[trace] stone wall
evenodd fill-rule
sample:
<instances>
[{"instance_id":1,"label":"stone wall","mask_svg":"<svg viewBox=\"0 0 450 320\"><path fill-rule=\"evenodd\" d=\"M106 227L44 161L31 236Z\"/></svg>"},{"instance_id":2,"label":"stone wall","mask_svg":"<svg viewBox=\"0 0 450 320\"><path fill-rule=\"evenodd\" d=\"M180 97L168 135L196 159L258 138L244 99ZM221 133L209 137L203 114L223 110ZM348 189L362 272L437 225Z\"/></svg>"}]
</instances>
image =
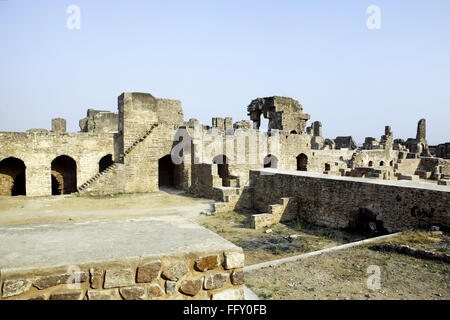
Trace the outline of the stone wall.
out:
<instances>
[{"instance_id":1,"label":"stone wall","mask_svg":"<svg viewBox=\"0 0 450 320\"><path fill-rule=\"evenodd\" d=\"M243 299L244 268L244 254L240 251L227 251L225 252L208 252L184 255L177 255L157 257L151 257L82 265L75 269L69 266L42 269L16 270L2 270L0 278L1 300L154 300L169 299L202 300Z\"/></svg>"},{"instance_id":2,"label":"stone wall","mask_svg":"<svg viewBox=\"0 0 450 320\"><path fill-rule=\"evenodd\" d=\"M301 172L290 172L279 170L264 169L250 171L250 186L253 190L252 201L253 207L262 213L269 212L269 206L278 203L281 197L297 197L298 211L297 216L312 223L337 228L358 228L362 225L373 223L377 229L391 232L433 225L440 225L444 227L450 227L450 187L427 184L416 184L405 182L373 180L361 178L339 177L331 177L315 173ZM267 173L261 175L261 171Z\"/></svg>"},{"instance_id":3,"label":"stone wall","mask_svg":"<svg viewBox=\"0 0 450 320\"><path fill-rule=\"evenodd\" d=\"M71 157L76 163L76 181L79 186L96 174L99 170L99 162L101 158L108 154L114 154L114 134L108 133L66 133L44 132L29 132L25 133L7 132L0 132L0 160L7 158L12 157L22 160L26 167L26 196L43 196L52 194L51 164L53 160L59 156L64 155Z\"/></svg>"}]
</instances>

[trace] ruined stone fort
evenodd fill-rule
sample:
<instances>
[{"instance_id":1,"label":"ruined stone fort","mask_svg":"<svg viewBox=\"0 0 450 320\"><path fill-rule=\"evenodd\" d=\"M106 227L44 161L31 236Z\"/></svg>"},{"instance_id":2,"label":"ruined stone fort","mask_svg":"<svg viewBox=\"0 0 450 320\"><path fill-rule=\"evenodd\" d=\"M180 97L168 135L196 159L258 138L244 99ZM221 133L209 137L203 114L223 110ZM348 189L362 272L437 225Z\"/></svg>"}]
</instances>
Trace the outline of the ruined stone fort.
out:
<instances>
[{"instance_id":1,"label":"ruined stone fort","mask_svg":"<svg viewBox=\"0 0 450 320\"><path fill-rule=\"evenodd\" d=\"M390 126L386 126L380 140L369 136L361 147L350 136L324 139L321 123L317 121L308 126L309 116L298 101L284 97L256 98L246 107L250 119L233 122L231 118L213 118L211 126L201 124L196 118L185 122L180 101L156 98L147 93L123 93L118 98L118 113L89 109L86 118L80 120L80 132L67 133L65 119L53 119L51 130L31 129L26 132L0 132L0 196L101 195L124 193L148 193L164 188L178 189L197 197L214 199L212 210L217 214L241 210L249 217L252 229L264 228L280 222L297 219L332 228L352 229L369 234L384 234L409 229L450 226L450 143L429 147L426 138L426 124L424 118L418 122L416 138L394 139ZM0 248L0 299L64 300L207 299L231 300L244 298L244 254L242 248L180 216L158 216L141 219L129 219L50 223L0 227L0 241L5 245ZM269 120L267 133L261 129L261 116Z\"/></svg>"},{"instance_id":2,"label":"ruined stone fort","mask_svg":"<svg viewBox=\"0 0 450 320\"><path fill-rule=\"evenodd\" d=\"M430 147L426 139L426 119L418 121L416 138L395 139L390 127L386 126L380 139L368 136L360 147L350 135L329 139L322 137L322 124L317 121L308 126L309 115L303 112L302 104L291 98L274 96L254 99L247 107L249 120L233 122L231 118L213 118L211 126L202 124L196 119L184 120L181 101L156 98L149 93L127 93L118 96L118 113L89 109L86 118L79 120L80 132L72 133L66 132L66 119L53 119L51 130L31 129L26 132L0 132L0 195L48 196L74 193L85 194L102 194L152 192L164 187L182 189L194 195L216 199L214 211L219 212L241 208L251 208L260 212L252 216L252 225L257 228L295 217L300 217L315 223L340 228L359 227L388 232L430 224L449 226L450 142ZM268 120L268 132L260 130L261 116Z\"/></svg>"}]
</instances>

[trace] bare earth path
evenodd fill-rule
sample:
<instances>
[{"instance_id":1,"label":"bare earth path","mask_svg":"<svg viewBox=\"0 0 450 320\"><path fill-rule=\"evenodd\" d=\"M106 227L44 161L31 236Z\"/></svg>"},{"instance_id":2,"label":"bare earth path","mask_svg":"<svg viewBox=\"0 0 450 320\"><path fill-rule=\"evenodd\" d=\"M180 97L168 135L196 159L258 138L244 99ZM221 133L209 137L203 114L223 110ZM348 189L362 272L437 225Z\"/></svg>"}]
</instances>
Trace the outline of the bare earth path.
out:
<instances>
[{"instance_id":1,"label":"bare earth path","mask_svg":"<svg viewBox=\"0 0 450 320\"><path fill-rule=\"evenodd\" d=\"M74 195L62 196L34 197L0 197L0 226L35 223L108 219L131 218L167 215L179 215L194 220L203 211L207 211L211 209L212 200L188 197L184 193L170 190L152 193L138 194L124 194L100 197L78 197Z\"/></svg>"}]
</instances>

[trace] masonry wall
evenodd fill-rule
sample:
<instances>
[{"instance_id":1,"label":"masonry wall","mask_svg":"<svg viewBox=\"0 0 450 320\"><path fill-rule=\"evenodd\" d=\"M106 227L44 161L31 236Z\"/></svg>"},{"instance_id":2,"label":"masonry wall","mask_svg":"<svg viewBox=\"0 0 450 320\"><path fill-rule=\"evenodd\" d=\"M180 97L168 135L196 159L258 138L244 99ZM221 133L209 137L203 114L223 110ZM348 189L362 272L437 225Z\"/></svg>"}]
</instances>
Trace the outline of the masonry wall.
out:
<instances>
[{"instance_id":1,"label":"masonry wall","mask_svg":"<svg viewBox=\"0 0 450 320\"><path fill-rule=\"evenodd\" d=\"M237 251L221 251L151 257L147 257L81 265L76 268L72 266L66 266L42 269L15 269L1 270L0 283L1 292L0 300L161 300L172 299L195 300L240 300L244 298L243 290L244 278L244 256L241 249Z\"/></svg>"},{"instance_id":2,"label":"masonry wall","mask_svg":"<svg viewBox=\"0 0 450 320\"><path fill-rule=\"evenodd\" d=\"M296 197L298 202L298 209L297 216L312 223L337 228L347 228L356 226L361 218L361 214L367 214L373 217L373 222L379 221L387 231L391 232L432 225L439 225L450 228L450 187L424 184L414 184L389 181L384 182L361 178L337 177L329 177L324 175L299 172L295 173L283 172L261 175L259 171L253 169L250 173L250 185L253 191L252 198L252 207L262 212L268 212L269 205L278 203L281 197Z\"/></svg>"},{"instance_id":3,"label":"masonry wall","mask_svg":"<svg viewBox=\"0 0 450 320\"><path fill-rule=\"evenodd\" d=\"M96 174L99 169L99 162L102 157L108 154L114 154L114 134L110 133L58 133L42 131L43 132L0 132L0 160L10 157L14 157L24 161L26 168L26 196L38 196L51 195L51 163L57 156L66 155L72 158L76 161L77 169L77 184L79 186Z\"/></svg>"}]
</instances>

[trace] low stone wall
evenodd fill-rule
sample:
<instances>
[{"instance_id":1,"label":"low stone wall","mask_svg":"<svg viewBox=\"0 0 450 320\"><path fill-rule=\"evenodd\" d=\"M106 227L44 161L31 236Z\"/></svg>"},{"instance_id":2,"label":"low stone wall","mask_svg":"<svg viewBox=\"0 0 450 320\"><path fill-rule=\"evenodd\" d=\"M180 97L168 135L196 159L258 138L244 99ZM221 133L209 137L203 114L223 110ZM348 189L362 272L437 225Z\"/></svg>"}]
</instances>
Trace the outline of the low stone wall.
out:
<instances>
[{"instance_id":1,"label":"low stone wall","mask_svg":"<svg viewBox=\"0 0 450 320\"><path fill-rule=\"evenodd\" d=\"M263 213L270 212L270 205L278 203L280 198L287 197L296 197L298 205L297 216L312 223L337 228L373 229L382 232L392 232L434 225L450 227L450 188L446 186L438 186L434 184L376 180L363 178L337 177L308 172L262 169L250 171L250 185L253 189L252 200L252 207Z\"/></svg>"},{"instance_id":2,"label":"low stone wall","mask_svg":"<svg viewBox=\"0 0 450 320\"><path fill-rule=\"evenodd\" d=\"M1 277L1 299L38 300L136 300L173 299L243 299L244 274L242 269L244 265L244 255L240 252L207 252L200 254L177 256L150 257L123 261L112 261L103 263L85 264L76 268L70 266L53 268L45 270L40 269L22 270L3 270Z\"/></svg>"},{"instance_id":3,"label":"low stone wall","mask_svg":"<svg viewBox=\"0 0 450 320\"><path fill-rule=\"evenodd\" d=\"M243 299L244 268L244 257L243 250L212 232L179 216L158 217L120 220L85 221L0 227L0 300L143 300L162 299L207 300L225 299L229 300Z\"/></svg>"}]
</instances>

